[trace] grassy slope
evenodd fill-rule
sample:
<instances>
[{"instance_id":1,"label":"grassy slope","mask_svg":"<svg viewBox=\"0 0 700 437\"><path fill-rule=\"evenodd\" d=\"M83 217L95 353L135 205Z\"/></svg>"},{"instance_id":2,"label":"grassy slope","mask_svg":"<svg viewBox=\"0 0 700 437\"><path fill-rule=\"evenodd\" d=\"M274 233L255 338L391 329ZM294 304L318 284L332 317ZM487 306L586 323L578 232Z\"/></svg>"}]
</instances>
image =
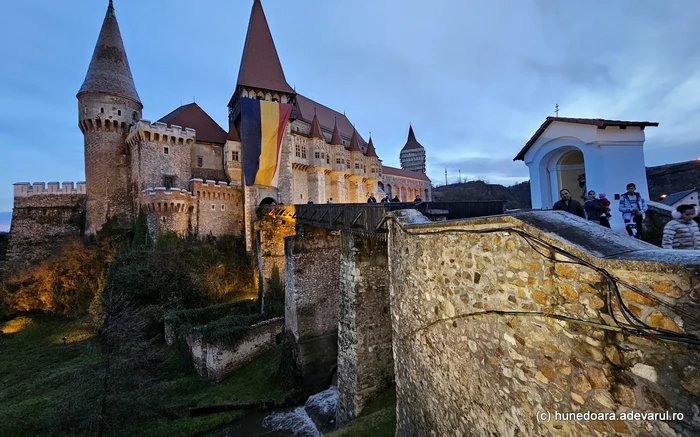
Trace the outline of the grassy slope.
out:
<instances>
[{"instance_id":1,"label":"grassy slope","mask_svg":"<svg viewBox=\"0 0 700 437\"><path fill-rule=\"evenodd\" d=\"M395 388L387 390L365 408L359 418L339 429L327 435L326 437L354 437L361 436L384 437L394 437L396 429L396 395Z\"/></svg>"},{"instance_id":2,"label":"grassy slope","mask_svg":"<svg viewBox=\"0 0 700 437\"><path fill-rule=\"evenodd\" d=\"M76 320L64 320L41 317L22 317L0 328L6 333L0 340L0 435L24 436L47 435L97 435L103 390L106 355L86 325ZM281 350L277 348L240 370L218 385L183 369L179 371L165 370L157 384L139 388L115 375L109 379L110 395L106 404L106 417L124 417L112 412L122 409L128 410L132 403L148 406L148 411L134 411L131 419L125 423L107 422L103 435L178 436L195 436L242 417L246 412L229 412L194 418L188 417L188 408L229 403L251 403L270 400L282 401L293 392L276 374ZM172 355L177 360L177 351L163 348L159 353ZM61 343L64 336L68 339L67 345Z\"/></svg>"}]
</instances>

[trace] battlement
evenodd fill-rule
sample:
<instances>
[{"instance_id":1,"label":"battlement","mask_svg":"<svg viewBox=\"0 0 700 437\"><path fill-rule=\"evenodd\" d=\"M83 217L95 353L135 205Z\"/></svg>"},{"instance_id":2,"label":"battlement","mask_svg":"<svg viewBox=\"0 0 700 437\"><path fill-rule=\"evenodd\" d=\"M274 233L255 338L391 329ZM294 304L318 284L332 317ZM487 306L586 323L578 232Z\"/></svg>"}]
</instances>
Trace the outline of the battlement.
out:
<instances>
[{"instance_id":1,"label":"battlement","mask_svg":"<svg viewBox=\"0 0 700 437\"><path fill-rule=\"evenodd\" d=\"M190 144L195 142L196 138L196 131L190 128L186 128L176 125L169 125L165 123L159 122L152 123L148 120L140 120L132 127L127 138L127 144L132 145L140 141L153 141L174 144Z\"/></svg>"},{"instance_id":2,"label":"battlement","mask_svg":"<svg viewBox=\"0 0 700 437\"><path fill-rule=\"evenodd\" d=\"M54 194L58 195L65 194L86 194L86 182L79 182L75 185L74 182L63 182L63 184L56 182L49 182L48 184L44 182L35 182L34 184L28 183L14 183L14 197L27 197L37 195L45 195Z\"/></svg>"},{"instance_id":3,"label":"battlement","mask_svg":"<svg viewBox=\"0 0 700 437\"><path fill-rule=\"evenodd\" d=\"M240 183L233 181L229 183L223 181L205 180L198 178L193 178L189 180L193 193L197 189L230 189L236 187L240 187Z\"/></svg>"},{"instance_id":4,"label":"battlement","mask_svg":"<svg viewBox=\"0 0 700 437\"><path fill-rule=\"evenodd\" d=\"M148 188L142 191L141 200L141 205L146 211L173 212L188 212L195 198L192 193L183 189L172 188L171 190L164 187L156 187L154 188Z\"/></svg>"}]
</instances>

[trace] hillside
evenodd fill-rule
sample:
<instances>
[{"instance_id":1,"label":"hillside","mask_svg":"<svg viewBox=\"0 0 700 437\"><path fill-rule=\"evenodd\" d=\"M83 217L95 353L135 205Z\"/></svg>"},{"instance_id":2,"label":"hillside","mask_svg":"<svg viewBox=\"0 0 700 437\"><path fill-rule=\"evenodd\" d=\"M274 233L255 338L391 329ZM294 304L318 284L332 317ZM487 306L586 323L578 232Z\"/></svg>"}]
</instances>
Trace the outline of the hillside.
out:
<instances>
[{"instance_id":1,"label":"hillside","mask_svg":"<svg viewBox=\"0 0 700 437\"><path fill-rule=\"evenodd\" d=\"M694 188L700 188L700 160L689 161L652 167L647 167L647 177L650 195L651 200L659 200L662 194L669 194Z\"/></svg>"},{"instance_id":2,"label":"hillside","mask_svg":"<svg viewBox=\"0 0 700 437\"><path fill-rule=\"evenodd\" d=\"M433 188L434 199L439 201L506 200L506 209L531 208L530 191L530 185L528 181L508 187L495 184L488 184L482 181L471 181L463 183L453 184ZM662 194L669 194L694 188L700 188L700 160L690 161L651 167L647 167L647 178L651 200L659 201Z\"/></svg>"},{"instance_id":3,"label":"hillside","mask_svg":"<svg viewBox=\"0 0 700 437\"><path fill-rule=\"evenodd\" d=\"M531 208L530 195L530 185L528 181L508 187L496 184L489 184L483 181L470 181L467 182L442 186L433 189L433 196L435 200L442 201L469 201L492 200L505 200L507 209Z\"/></svg>"}]
</instances>

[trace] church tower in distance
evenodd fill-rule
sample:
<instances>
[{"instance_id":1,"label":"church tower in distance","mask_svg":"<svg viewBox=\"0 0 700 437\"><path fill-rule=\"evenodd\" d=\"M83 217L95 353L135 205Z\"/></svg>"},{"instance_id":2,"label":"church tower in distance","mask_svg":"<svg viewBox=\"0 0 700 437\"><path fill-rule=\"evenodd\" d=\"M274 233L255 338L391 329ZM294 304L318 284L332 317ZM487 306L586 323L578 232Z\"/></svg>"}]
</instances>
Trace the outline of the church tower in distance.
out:
<instances>
[{"instance_id":1,"label":"church tower in distance","mask_svg":"<svg viewBox=\"0 0 700 437\"><path fill-rule=\"evenodd\" d=\"M424 148L416 139L412 126L409 126L409 132L407 141L400 153L400 158L401 168L407 170L418 172L425 174L426 172L426 153Z\"/></svg>"},{"instance_id":2,"label":"church tower in distance","mask_svg":"<svg viewBox=\"0 0 700 437\"><path fill-rule=\"evenodd\" d=\"M136 90L114 10L113 4L110 0L103 23L85 79L77 95L79 114L79 126L84 136L85 165L87 194L86 219L86 234L94 234L101 229L109 218L117 228L127 229L132 226L135 215L130 173L130 161L125 140L131 126L141 119L143 106Z\"/></svg>"}]
</instances>

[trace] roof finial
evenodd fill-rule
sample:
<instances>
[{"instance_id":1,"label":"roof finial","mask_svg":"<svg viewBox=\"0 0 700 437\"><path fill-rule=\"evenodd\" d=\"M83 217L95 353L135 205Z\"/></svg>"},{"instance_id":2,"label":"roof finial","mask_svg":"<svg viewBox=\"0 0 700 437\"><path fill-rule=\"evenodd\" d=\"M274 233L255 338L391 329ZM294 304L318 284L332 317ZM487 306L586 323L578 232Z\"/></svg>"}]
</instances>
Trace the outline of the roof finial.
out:
<instances>
[{"instance_id":1,"label":"roof finial","mask_svg":"<svg viewBox=\"0 0 700 437\"><path fill-rule=\"evenodd\" d=\"M314 107L314 115L317 115L317 108L315 104Z\"/></svg>"},{"instance_id":2,"label":"roof finial","mask_svg":"<svg viewBox=\"0 0 700 437\"><path fill-rule=\"evenodd\" d=\"M113 8L113 0L109 0L108 8Z\"/></svg>"},{"instance_id":3,"label":"roof finial","mask_svg":"<svg viewBox=\"0 0 700 437\"><path fill-rule=\"evenodd\" d=\"M556 104L555 105L555 116L558 117L559 115L559 107L558 103Z\"/></svg>"}]
</instances>

